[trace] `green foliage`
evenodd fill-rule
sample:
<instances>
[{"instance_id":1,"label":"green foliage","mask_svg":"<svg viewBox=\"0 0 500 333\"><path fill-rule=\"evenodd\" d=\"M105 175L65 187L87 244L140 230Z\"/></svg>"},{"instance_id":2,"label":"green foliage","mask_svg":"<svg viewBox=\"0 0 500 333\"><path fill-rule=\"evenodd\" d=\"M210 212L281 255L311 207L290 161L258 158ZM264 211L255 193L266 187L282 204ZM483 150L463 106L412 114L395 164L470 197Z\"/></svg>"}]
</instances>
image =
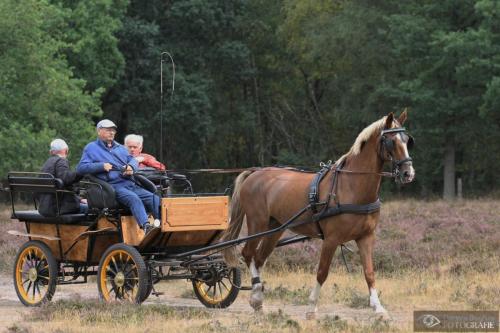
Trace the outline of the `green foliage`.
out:
<instances>
[{"instance_id":1,"label":"green foliage","mask_svg":"<svg viewBox=\"0 0 500 333\"><path fill-rule=\"evenodd\" d=\"M47 156L49 143L54 137L60 137L68 141L71 149L78 152L92 134L91 117L100 114L99 101L100 91L90 94L83 92L85 82L74 77L65 60L59 53L66 43L60 39L59 29L65 20L66 12L57 6L44 1L24 0L22 1L1 1L0 6L0 44L3 50L0 56L0 83L2 87L0 94L0 150L3 157L0 167L0 174L5 175L7 171L14 170L34 171L39 169Z\"/></svg>"},{"instance_id":2,"label":"green foliage","mask_svg":"<svg viewBox=\"0 0 500 333\"><path fill-rule=\"evenodd\" d=\"M114 84L122 73L125 64L122 53L118 49L118 40L115 34L122 26L122 19L128 5L128 0L105 0L83 1L69 1L61 0L62 7L66 9L67 14L66 25L63 30L65 34L64 39L67 43L67 47L64 52L76 76L85 80L87 90L92 91L109 88Z\"/></svg>"},{"instance_id":3,"label":"green foliage","mask_svg":"<svg viewBox=\"0 0 500 333\"><path fill-rule=\"evenodd\" d=\"M146 151L162 157L170 168L231 167L282 164L316 166L320 161L335 160L348 150L360 130L383 115L410 107L408 127L417 140L416 150L411 152L417 172L417 182L404 188L383 184L383 192L423 194L438 193L442 187L445 150L451 147L456 153L456 176L463 179L465 193L476 193L500 186L494 171L499 168L500 138L500 4L495 0L391 1L234 0L220 1L196 0L153 1L121 0L76 1L62 0L6 0L0 3L0 109L0 151L9 158L0 164L0 174L12 169L38 170L45 156L48 142L56 136L69 140L75 162L83 145L95 136L91 125L100 115L101 104L105 116L118 123L120 141L128 133L144 134ZM160 112L160 54L169 50L176 62L175 93L171 91L172 69L167 57L163 63L163 118ZM165 130L160 134L160 119Z\"/></svg>"},{"instance_id":4,"label":"green foliage","mask_svg":"<svg viewBox=\"0 0 500 333\"><path fill-rule=\"evenodd\" d=\"M425 162L420 169L425 175L421 183L438 191L440 178L436 170L440 170L444 144L448 142L452 142L457 152L457 171L465 180L465 187L489 186L483 182L492 165L499 163L484 155L479 147L483 144L490 147L498 136L498 122L488 121L490 111L497 101L499 95L493 96L500 67L498 29L492 24L491 17L498 15L498 8L489 1L464 1L458 4L453 1L444 1L439 4L431 3L421 6L417 2L400 4L399 13L387 17L390 30L389 39L395 55L402 62L399 69L401 81L392 85L396 88L396 96L408 102L412 109L412 118L415 125L415 135L420 138L419 144L426 148L418 151L416 157ZM494 144L491 148L494 152L498 149Z\"/></svg>"}]
</instances>

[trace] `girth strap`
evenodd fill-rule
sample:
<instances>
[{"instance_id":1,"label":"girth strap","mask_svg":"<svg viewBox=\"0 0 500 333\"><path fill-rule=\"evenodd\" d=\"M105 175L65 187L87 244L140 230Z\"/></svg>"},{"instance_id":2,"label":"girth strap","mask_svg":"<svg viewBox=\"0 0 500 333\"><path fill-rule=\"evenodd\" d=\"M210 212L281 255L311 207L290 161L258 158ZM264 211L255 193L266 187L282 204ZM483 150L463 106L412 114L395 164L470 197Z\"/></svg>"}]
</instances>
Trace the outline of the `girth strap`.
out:
<instances>
[{"instance_id":1,"label":"girth strap","mask_svg":"<svg viewBox=\"0 0 500 333\"><path fill-rule=\"evenodd\" d=\"M326 208L319 213L313 215L313 222L317 222L324 218L341 214L370 214L380 210L381 204L380 199L376 199L378 200L374 202L369 204L362 205L350 204L338 204L335 206Z\"/></svg>"},{"instance_id":2,"label":"girth strap","mask_svg":"<svg viewBox=\"0 0 500 333\"><path fill-rule=\"evenodd\" d=\"M319 199L319 187L320 183L325 176L331 168L331 163L322 166L322 169L318 172L313 180L310 185L310 188L308 196L310 207L313 213L317 213L317 206Z\"/></svg>"}]
</instances>

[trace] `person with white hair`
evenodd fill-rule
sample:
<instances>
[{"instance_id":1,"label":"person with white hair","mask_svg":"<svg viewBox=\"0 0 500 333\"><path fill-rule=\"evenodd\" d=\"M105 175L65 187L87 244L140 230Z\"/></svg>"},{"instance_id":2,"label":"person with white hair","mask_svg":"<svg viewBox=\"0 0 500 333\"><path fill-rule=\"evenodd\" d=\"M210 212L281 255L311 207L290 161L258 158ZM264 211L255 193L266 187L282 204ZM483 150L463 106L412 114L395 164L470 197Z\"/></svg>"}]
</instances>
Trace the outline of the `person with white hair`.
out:
<instances>
[{"instance_id":1,"label":"person with white hair","mask_svg":"<svg viewBox=\"0 0 500 333\"><path fill-rule=\"evenodd\" d=\"M61 180L66 190L72 190L71 186L82 178L76 172L71 170L67 157L69 152L69 148L66 142L61 139L54 139L50 144L50 148L49 152L51 156L47 159L42 168L42 172L47 173ZM55 194L41 194L38 198L38 210L41 215L48 217L53 217L60 214L81 213L86 213L88 208L86 204L81 202L80 198L74 193L67 193L58 194L58 203Z\"/></svg>"},{"instance_id":2,"label":"person with white hair","mask_svg":"<svg viewBox=\"0 0 500 333\"><path fill-rule=\"evenodd\" d=\"M142 153L144 139L141 135L129 134L124 138L124 143L128 150L130 155L131 155L137 160L139 164L139 168L150 167L159 170L164 170L166 169L165 165L160 162L153 156L149 154Z\"/></svg>"}]
</instances>

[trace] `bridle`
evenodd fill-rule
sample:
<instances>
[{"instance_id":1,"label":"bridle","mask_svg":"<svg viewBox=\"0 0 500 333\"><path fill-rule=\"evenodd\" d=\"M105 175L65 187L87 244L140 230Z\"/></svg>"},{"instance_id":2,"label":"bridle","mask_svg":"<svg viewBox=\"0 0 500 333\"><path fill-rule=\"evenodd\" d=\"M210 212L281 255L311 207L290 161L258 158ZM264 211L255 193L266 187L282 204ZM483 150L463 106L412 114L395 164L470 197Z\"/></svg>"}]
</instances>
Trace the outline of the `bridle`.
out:
<instances>
[{"instance_id":1,"label":"bridle","mask_svg":"<svg viewBox=\"0 0 500 333\"><path fill-rule=\"evenodd\" d=\"M393 154L394 152L394 141L393 137L401 132L402 139L406 142L407 148L409 151L414 145L414 138L410 135L406 133L406 129L403 127L401 127L383 130L381 133L379 155L383 161L390 161L392 165L391 168L391 176L395 178L397 182L398 180L403 182L403 176L400 171L401 165L412 163L412 158L408 157L401 160L395 159Z\"/></svg>"},{"instance_id":2,"label":"bridle","mask_svg":"<svg viewBox=\"0 0 500 333\"><path fill-rule=\"evenodd\" d=\"M414 138L410 135L406 133L406 128L401 127L383 130L381 131L379 150L378 154L382 161L387 162L391 162L391 172L370 172L350 170L342 169L342 167L336 167L334 171L338 173L359 174L372 174L386 177L395 178L396 181L402 181L403 176L400 171L400 169L403 164L412 162L412 158L410 157L399 160L395 159L393 155L394 151L394 141L389 135L400 133L403 133L407 146L409 151L414 145Z\"/></svg>"}]
</instances>

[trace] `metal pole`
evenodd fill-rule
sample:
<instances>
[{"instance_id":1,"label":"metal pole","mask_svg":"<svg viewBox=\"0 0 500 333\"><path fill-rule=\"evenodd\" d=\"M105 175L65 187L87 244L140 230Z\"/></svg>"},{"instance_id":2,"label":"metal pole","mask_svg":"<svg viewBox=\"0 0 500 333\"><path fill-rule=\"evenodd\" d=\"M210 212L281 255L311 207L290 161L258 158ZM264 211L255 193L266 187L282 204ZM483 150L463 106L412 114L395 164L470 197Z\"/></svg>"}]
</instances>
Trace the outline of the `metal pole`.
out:
<instances>
[{"instance_id":1,"label":"metal pole","mask_svg":"<svg viewBox=\"0 0 500 333\"><path fill-rule=\"evenodd\" d=\"M161 53L160 62L160 152L159 157L160 155L160 161L165 164L163 157L163 100L163 63L164 59L163 58L166 54L170 59L172 66L172 83L171 96L170 100L172 101L172 98L175 87L175 64L173 58L169 52L165 51Z\"/></svg>"}]
</instances>

